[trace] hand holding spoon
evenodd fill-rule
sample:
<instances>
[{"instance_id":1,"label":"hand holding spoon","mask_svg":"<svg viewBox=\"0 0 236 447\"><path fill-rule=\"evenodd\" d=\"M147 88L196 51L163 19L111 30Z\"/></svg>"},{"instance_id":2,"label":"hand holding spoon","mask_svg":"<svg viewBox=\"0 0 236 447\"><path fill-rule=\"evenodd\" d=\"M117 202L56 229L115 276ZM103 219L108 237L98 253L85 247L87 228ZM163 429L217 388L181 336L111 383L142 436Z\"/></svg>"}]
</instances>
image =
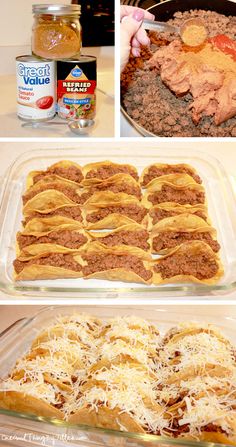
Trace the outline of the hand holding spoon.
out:
<instances>
[{"instance_id":1,"label":"hand holding spoon","mask_svg":"<svg viewBox=\"0 0 236 447\"><path fill-rule=\"evenodd\" d=\"M208 35L205 25L203 20L199 18L187 19L180 28L168 24L164 22L161 22L149 20L144 19L143 24L144 28L148 30L152 30L162 32L169 32L177 34L180 36L184 44L191 47L196 47L204 43Z\"/></svg>"}]
</instances>

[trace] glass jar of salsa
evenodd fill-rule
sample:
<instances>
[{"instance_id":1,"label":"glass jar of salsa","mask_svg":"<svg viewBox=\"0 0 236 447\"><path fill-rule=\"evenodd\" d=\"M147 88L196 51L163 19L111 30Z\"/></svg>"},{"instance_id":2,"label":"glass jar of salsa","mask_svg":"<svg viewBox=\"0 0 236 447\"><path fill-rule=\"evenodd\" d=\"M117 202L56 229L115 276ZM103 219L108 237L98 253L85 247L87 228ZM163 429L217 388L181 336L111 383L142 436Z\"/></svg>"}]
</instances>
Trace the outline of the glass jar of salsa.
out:
<instances>
[{"instance_id":1,"label":"glass jar of salsa","mask_svg":"<svg viewBox=\"0 0 236 447\"><path fill-rule=\"evenodd\" d=\"M56 60L59 59L66 59L79 56L82 44L80 18L81 5L38 5L33 5L34 22L32 30L32 53L37 56L43 58Z\"/></svg>"}]
</instances>

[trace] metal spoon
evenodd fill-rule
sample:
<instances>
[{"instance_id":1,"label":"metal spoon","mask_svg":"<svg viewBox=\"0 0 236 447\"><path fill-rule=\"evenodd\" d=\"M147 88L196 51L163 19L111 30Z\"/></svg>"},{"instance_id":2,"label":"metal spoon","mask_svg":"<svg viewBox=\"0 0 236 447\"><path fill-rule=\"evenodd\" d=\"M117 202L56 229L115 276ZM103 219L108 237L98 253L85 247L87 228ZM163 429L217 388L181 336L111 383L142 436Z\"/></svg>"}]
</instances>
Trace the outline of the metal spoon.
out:
<instances>
[{"instance_id":1,"label":"metal spoon","mask_svg":"<svg viewBox=\"0 0 236 447\"><path fill-rule=\"evenodd\" d=\"M176 27L163 22L154 21L146 19L143 22L144 29L148 30L152 30L162 32L168 32L178 34L184 42L184 32L188 27L193 25L195 26L204 27L205 31L205 34L201 43L203 43L206 39L208 35L205 25L203 20L199 18L195 18L193 19L189 19L184 22L181 26L182 27ZM189 45L189 43L187 44L190 46L195 46L194 44Z\"/></svg>"},{"instance_id":2,"label":"metal spoon","mask_svg":"<svg viewBox=\"0 0 236 447\"><path fill-rule=\"evenodd\" d=\"M47 121L43 122L41 121L37 121L24 123L23 122L22 127L26 127L37 128L50 126L57 125L67 125L72 132L78 135L82 135L87 134L91 131L95 124L95 120L91 119L76 119L78 120L58 121Z\"/></svg>"}]
</instances>

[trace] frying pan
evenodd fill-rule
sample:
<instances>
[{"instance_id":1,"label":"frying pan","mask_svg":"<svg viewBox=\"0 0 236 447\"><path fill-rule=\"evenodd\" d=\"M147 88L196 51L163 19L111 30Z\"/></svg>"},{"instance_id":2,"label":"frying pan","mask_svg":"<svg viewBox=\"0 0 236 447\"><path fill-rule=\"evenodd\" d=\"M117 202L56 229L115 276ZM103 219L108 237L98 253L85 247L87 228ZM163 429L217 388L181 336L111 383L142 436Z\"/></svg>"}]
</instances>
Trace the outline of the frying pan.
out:
<instances>
[{"instance_id":1,"label":"frying pan","mask_svg":"<svg viewBox=\"0 0 236 447\"><path fill-rule=\"evenodd\" d=\"M151 12L155 16L155 20L162 21L166 21L172 18L175 12L179 11L183 12L191 9L195 9L210 10L228 16L236 16L236 2L229 0L166 0L161 3L156 3L155 0L141 0L138 2L138 6ZM147 136L152 136L156 137L158 136L148 131L135 122L132 118L130 118L126 111L121 107L122 112L126 118L142 135Z\"/></svg>"}]
</instances>

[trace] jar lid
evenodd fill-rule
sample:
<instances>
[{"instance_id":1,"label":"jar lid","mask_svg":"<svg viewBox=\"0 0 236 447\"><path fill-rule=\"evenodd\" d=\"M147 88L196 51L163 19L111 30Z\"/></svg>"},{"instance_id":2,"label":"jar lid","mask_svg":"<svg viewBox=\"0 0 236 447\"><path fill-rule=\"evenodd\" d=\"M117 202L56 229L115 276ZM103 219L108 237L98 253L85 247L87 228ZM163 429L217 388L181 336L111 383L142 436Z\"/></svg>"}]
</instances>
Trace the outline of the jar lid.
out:
<instances>
[{"instance_id":1,"label":"jar lid","mask_svg":"<svg viewBox=\"0 0 236 447\"><path fill-rule=\"evenodd\" d=\"M48 14L61 16L64 15L76 15L80 14L81 10L81 5L71 5L51 4L35 4L32 6L32 10L34 14Z\"/></svg>"}]
</instances>

